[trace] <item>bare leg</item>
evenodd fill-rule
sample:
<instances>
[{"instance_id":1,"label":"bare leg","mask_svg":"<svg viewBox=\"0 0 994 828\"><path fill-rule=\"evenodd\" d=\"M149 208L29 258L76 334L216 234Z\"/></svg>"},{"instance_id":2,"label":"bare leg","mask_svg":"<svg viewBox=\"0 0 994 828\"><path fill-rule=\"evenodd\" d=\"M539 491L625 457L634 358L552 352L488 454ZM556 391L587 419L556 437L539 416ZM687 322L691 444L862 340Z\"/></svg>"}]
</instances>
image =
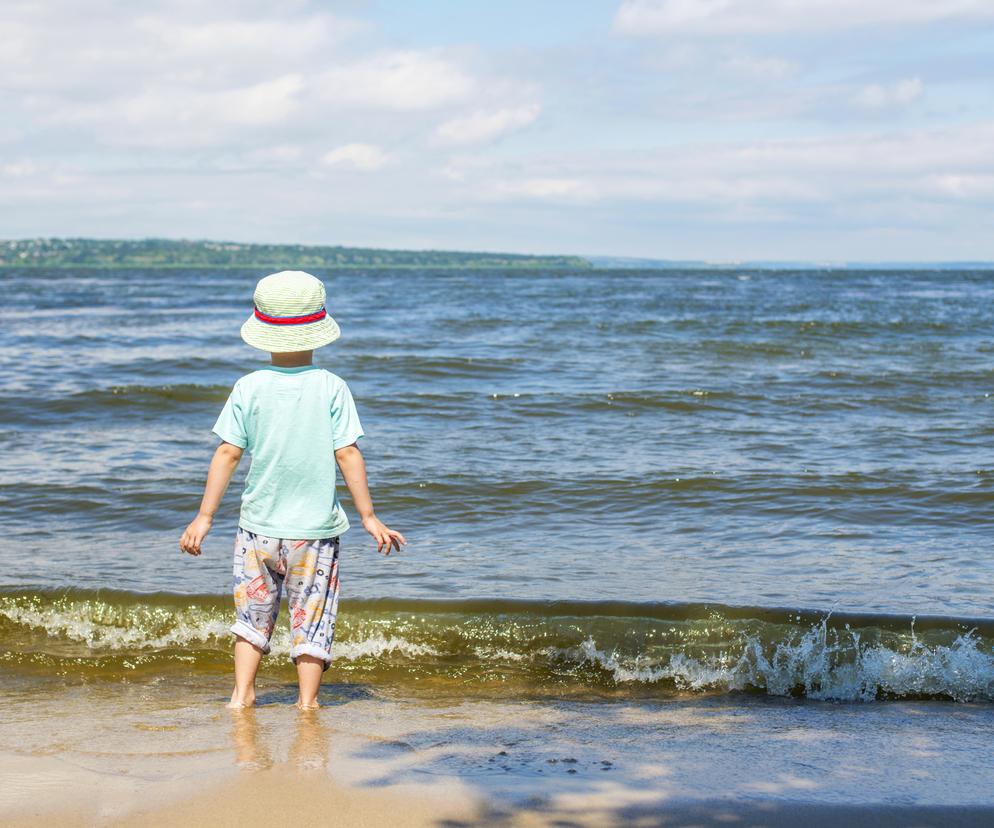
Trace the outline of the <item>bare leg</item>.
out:
<instances>
[{"instance_id":1,"label":"bare leg","mask_svg":"<svg viewBox=\"0 0 994 828\"><path fill-rule=\"evenodd\" d=\"M241 637L236 637L234 649L235 684L229 707L251 707L255 702L255 683L257 673L263 653L261 649Z\"/></svg>"},{"instance_id":2,"label":"bare leg","mask_svg":"<svg viewBox=\"0 0 994 828\"><path fill-rule=\"evenodd\" d=\"M297 657L296 664L298 674L299 694L296 705L302 709L312 709L318 707L317 697L321 679L324 669L324 660L308 655L301 655Z\"/></svg>"}]
</instances>

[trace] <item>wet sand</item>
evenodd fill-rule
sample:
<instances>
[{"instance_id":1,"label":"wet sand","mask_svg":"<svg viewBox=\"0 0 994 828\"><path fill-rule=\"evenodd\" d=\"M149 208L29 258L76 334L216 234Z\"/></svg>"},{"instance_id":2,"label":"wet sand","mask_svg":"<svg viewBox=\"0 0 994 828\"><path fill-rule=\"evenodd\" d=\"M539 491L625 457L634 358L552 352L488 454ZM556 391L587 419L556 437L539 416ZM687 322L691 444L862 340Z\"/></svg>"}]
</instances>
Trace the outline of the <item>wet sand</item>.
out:
<instances>
[{"instance_id":1,"label":"wet sand","mask_svg":"<svg viewBox=\"0 0 994 828\"><path fill-rule=\"evenodd\" d=\"M244 828L290 824L374 827L387 825L405 827L507 826L511 828L582 826L609 828L637 825L646 828L725 828L729 826L783 828L802 825L808 828L978 828L994 824L994 807L855 805L828 805L802 802L729 800L691 801L599 794L564 800L555 805L505 805L480 798L457 781L369 789L340 787L324 776L287 765L221 779L209 778L196 783L140 782L121 776L104 779L84 793L81 788L94 782L54 759L12 763L9 756L0 758L4 778L35 792L36 798L3 815L3 824L15 828L39 825L40 820L53 828L96 825L197 826ZM39 797L46 786L39 780L48 780L52 787Z\"/></svg>"},{"instance_id":2,"label":"wet sand","mask_svg":"<svg viewBox=\"0 0 994 828\"><path fill-rule=\"evenodd\" d=\"M67 762L52 757L25 761L20 757L0 757L0 775L21 793L6 797L8 806L0 816L4 826L35 826L42 822L48 826L132 825L155 826L270 826L292 824L359 826L425 826L470 820L477 812L476 803L455 785L400 785L387 789L343 788L322 774L288 765L236 775L208 772L198 779L158 779L147 764L140 773L113 773L100 778Z\"/></svg>"},{"instance_id":3,"label":"wet sand","mask_svg":"<svg viewBox=\"0 0 994 828\"><path fill-rule=\"evenodd\" d=\"M7 825L153 825L268 826L294 823L352 826L682 826L875 826L917 828L994 825L994 767L969 760L981 750L994 719L989 706L908 704L843 705L698 698L655 704L471 701L456 698L414 699L355 684L324 687L322 710L302 712L292 706L293 687L279 681L262 686L258 708L231 712L223 707L227 677L188 684L168 682L60 687L55 683L6 685L0 737L0 823Z\"/></svg>"}]
</instances>

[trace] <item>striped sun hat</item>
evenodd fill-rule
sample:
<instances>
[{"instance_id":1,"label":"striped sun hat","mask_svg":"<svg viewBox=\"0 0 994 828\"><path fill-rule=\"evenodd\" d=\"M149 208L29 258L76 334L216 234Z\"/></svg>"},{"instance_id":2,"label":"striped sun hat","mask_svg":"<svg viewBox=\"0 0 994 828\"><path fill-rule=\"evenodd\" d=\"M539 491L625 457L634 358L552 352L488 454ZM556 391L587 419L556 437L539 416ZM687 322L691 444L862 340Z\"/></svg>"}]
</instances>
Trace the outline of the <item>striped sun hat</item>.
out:
<instances>
[{"instance_id":1,"label":"striped sun hat","mask_svg":"<svg viewBox=\"0 0 994 828\"><path fill-rule=\"evenodd\" d=\"M313 275L302 271L283 271L263 277L258 283L254 295L254 312L241 327L241 338L251 346L265 351L280 353L312 350L333 342L340 334L339 326L325 309L326 292L323 283Z\"/></svg>"}]
</instances>

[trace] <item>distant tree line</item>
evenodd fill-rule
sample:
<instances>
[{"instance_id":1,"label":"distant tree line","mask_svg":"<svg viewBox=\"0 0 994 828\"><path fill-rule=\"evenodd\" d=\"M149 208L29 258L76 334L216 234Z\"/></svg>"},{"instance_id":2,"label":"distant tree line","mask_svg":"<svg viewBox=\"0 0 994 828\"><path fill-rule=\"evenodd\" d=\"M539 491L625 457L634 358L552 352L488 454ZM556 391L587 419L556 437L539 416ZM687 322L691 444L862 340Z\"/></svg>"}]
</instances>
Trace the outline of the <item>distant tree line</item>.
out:
<instances>
[{"instance_id":1,"label":"distant tree line","mask_svg":"<svg viewBox=\"0 0 994 828\"><path fill-rule=\"evenodd\" d=\"M590 268L590 261L578 256L547 256L520 254L429 250L423 251L327 246L289 245L155 239L133 240L59 239L0 240L0 267L20 266L141 267L264 267L276 269L353 267L522 268Z\"/></svg>"}]
</instances>

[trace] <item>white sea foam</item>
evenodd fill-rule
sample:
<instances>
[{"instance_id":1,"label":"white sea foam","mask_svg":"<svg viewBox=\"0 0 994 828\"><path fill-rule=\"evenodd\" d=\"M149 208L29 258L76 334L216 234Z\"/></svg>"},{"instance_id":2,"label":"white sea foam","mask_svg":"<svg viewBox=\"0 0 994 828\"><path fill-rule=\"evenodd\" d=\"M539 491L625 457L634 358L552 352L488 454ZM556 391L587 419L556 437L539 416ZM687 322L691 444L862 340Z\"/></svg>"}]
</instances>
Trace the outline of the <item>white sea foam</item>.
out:
<instances>
[{"instance_id":1,"label":"white sea foam","mask_svg":"<svg viewBox=\"0 0 994 828\"><path fill-rule=\"evenodd\" d=\"M176 611L153 607L136 607L125 613L98 602L58 603L48 606L7 602L0 606L0 616L27 627L43 630L49 635L61 637L97 650L161 649L207 643L227 636L230 623L207 611L192 608Z\"/></svg>"},{"instance_id":2,"label":"white sea foam","mask_svg":"<svg viewBox=\"0 0 994 828\"><path fill-rule=\"evenodd\" d=\"M333 655L336 660L341 659L352 661L364 658L398 654L410 657L437 656L441 652L431 647L411 642L400 637L378 634L356 641L346 641L335 644Z\"/></svg>"},{"instance_id":3,"label":"white sea foam","mask_svg":"<svg viewBox=\"0 0 994 828\"><path fill-rule=\"evenodd\" d=\"M800 687L808 698L843 701L872 701L882 696L946 696L958 701L994 700L994 653L985 650L973 634L961 634L949 645L928 646L912 635L911 644L904 653L878 644L862 646L857 632L831 641L825 621L809 629L796 642L780 641L771 650L755 637L746 637L738 659L699 660L677 651L654 663L644 656L628 657L599 649L591 637L577 647L558 651L566 657L598 666L608 672L617 683L654 683L670 679L681 689L696 690L719 689L761 689L772 695L787 696Z\"/></svg>"},{"instance_id":4,"label":"white sea foam","mask_svg":"<svg viewBox=\"0 0 994 828\"><path fill-rule=\"evenodd\" d=\"M50 636L82 644L95 651L151 651L202 645L227 647L232 639L230 629L232 619L214 612L193 607L177 610L148 606L131 607L126 611L98 602L60 602L47 606L32 603L0 602L0 616L20 625L44 631ZM378 633L356 641L335 642L334 658L350 661L394 655L417 657L438 655L438 650L398 637ZM271 637L271 652L278 655L287 655L291 648L290 634L283 628L278 628Z\"/></svg>"},{"instance_id":5,"label":"white sea foam","mask_svg":"<svg viewBox=\"0 0 994 828\"><path fill-rule=\"evenodd\" d=\"M544 674L551 664L571 668L586 665L598 668L620 685L669 683L687 691L760 690L779 697L799 693L816 700L869 701L883 697L946 697L959 701L994 700L994 654L989 641L973 633L947 634L942 643L927 643L915 634L873 633L829 627L828 619L804 629L790 624L767 628L765 634L730 634L721 653L706 656L678 645L633 654L613 644L609 632L600 634L601 642L592 634L573 646L547 647L527 638L513 644L462 641L451 634L461 628L456 618L451 629L426 629L414 639L387 629L342 629L333 646L334 659L347 662L406 659L438 664L438 659L453 657L486 669L513 664ZM171 607L148 603L124 605L98 600L61 599L50 601L12 597L0 600L0 622L42 632L56 642L82 645L93 653L150 653L163 650L226 651L230 647L232 614L219 609L199 606ZM292 648L288 629L280 623L271 642L272 653L285 656ZM13 645L25 640L25 632L14 631Z\"/></svg>"},{"instance_id":6,"label":"white sea foam","mask_svg":"<svg viewBox=\"0 0 994 828\"><path fill-rule=\"evenodd\" d=\"M486 661L491 661L500 663L515 662L520 662L528 660L528 654L499 647L475 647L473 651L476 656Z\"/></svg>"},{"instance_id":7,"label":"white sea foam","mask_svg":"<svg viewBox=\"0 0 994 828\"><path fill-rule=\"evenodd\" d=\"M762 688L775 695L785 695L796 687L803 687L806 697L825 700L870 701L882 694L898 696L945 695L959 701L994 698L994 654L982 651L979 640L973 634L961 634L949 645L925 645L912 632L910 646L903 652L879 644L861 645L859 633L851 632L830 641L826 621L808 630L796 643L779 642L768 658L760 641L750 638L735 668L732 686L740 689L751 686Z\"/></svg>"},{"instance_id":8,"label":"white sea foam","mask_svg":"<svg viewBox=\"0 0 994 828\"><path fill-rule=\"evenodd\" d=\"M696 690L712 689L721 686L728 686L732 675L730 670L719 665L708 665L680 653L671 654L665 663L654 663L644 655L632 658L619 655L616 651L606 652L598 648L593 638L588 638L577 647L551 650L570 659L593 664L610 673L616 682L653 684L665 680L673 680L680 688Z\"/></svg>"}]
</instances>

